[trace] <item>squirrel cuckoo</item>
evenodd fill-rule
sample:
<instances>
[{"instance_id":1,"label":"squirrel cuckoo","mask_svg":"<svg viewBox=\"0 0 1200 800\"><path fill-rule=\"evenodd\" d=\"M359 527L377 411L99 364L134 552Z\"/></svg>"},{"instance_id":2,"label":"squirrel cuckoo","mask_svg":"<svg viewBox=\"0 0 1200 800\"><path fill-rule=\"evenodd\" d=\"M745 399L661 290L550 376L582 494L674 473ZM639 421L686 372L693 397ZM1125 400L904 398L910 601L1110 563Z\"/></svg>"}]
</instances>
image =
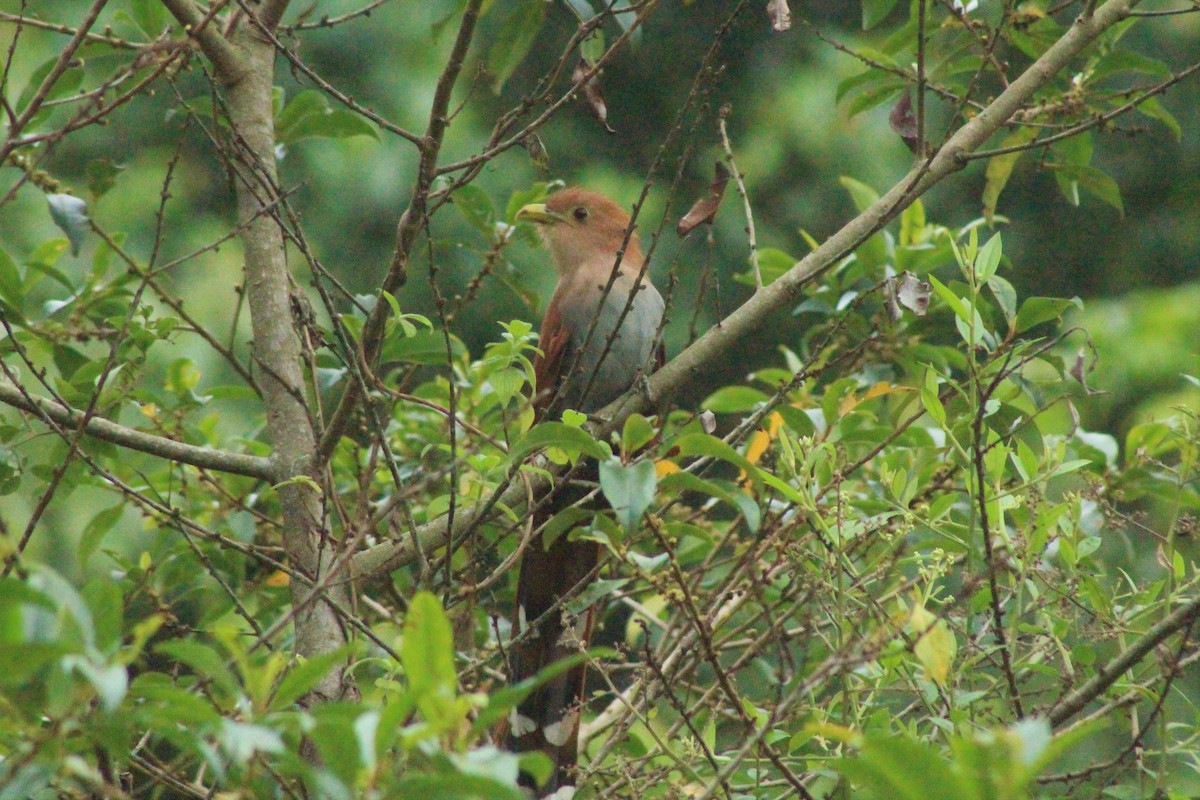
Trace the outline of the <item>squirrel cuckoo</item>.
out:
<instances>
[{"instance_id":1,"label":"squirrel cuckoo","mask_svg":"<svg viewBox=\"0 0 1200 800\"><path fill-rule=\"evenodd\" d=\"M638 377L661 365L664 355L658 333L665 307L661 296L641 274L644 258L626 212L611 199L582 189L565 189L550 196L545 204L525 205L515 217L537 223L558 273L558 285L546 309L539 337L541 353L535 358L536 390L533 402L539 419L557 419L566 408L593 414L631 388ZM559 601L585 580L592 580L601 555L596 541L570 541L565 531L546 547L539 532L525 551L519 572L513 630L517 638L510 651L510 681L516 683L587 646L592 633L592 608L576 619ZM533 691L509 716L507 735L509 746L517 752L540 750L550 757L555 769L538 796L566 800L573 796L580 712L584 697L585 665L577 665ZM588 490L571 485L557 488L534 514L535 530L560 510L582 501ZM584 475L595 484L597 469L591 464Z\"/></svg>"}]
</instances>

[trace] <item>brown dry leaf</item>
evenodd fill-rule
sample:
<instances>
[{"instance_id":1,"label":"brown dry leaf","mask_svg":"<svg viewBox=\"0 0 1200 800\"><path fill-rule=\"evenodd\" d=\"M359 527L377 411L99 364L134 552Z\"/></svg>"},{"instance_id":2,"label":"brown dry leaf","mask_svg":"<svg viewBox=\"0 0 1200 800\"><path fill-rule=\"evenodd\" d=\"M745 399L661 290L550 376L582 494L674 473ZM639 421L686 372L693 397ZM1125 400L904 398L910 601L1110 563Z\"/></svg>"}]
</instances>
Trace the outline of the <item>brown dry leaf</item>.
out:
<instances>
[{"instance_id":1,"label":"brown dry leaf","mask_svg":"<svg viewBox=\"0 0 1200 800\"><path fill-rule=\"evenodd\" d=\"M531 159L538 168L544 170L548 168L549 162L549 158L543 142L536 133L530 133L521 140L521 144L527 152Z\"/></svg>"},{"instance_id":2,"label":"brown dry leaf","mask_svg":"<svg viewBox=\"0 0 1200 800\"><path fill-rule=\"evenodd\" d=\"M918 153L918 126L916 117L913 111L911 93L906 90L889 115L889 122L891 129L899 135L912 153Z\"/></svg>"},{"instance_id":3,"label":"brown dry leaf","mask_svg":"<svg viewBox=\"0 0 1200 800\"><path fill-rule=\"evenodd\" d=\"M785 32L791 28L791 12L786 0L769 0L767 7L767 12L771 20L772 29L777 32Z\"/></svg>"},{"instance_id":4,"label":"brown dry leaf","mask_svg":"<svg viewBox=\"0 0 1200 800\"><path fill-rule=\"evenodd\" d=\"M924 316L927 312L932 290L931 286L928 282L922 281L909 271L905 271L901 276L889 278L885 283L884 292L889 312L893 320L899 320L903 314L902 306L911 310L918 316Z\"/></svg>"},{"instance_id":5,"label":"brown dry leaf","mask_svg":"<svg viewBox=\"0 0 1200 800\"><path fill-rule=\"evenodd\" d=\"M582 88L584 100L593 114L609 133L617 133L607 122L607 106L599 82L599 74L594 75L590 80L583 80L591 68L591 66L586 59L581 58L576 67L571 80Z\"/></svg>"},{"instance_id":6,"label":"brown dry leaf","mask_svg":"<svg viewBox=\"0 0 1200 800\"><path fill-rule=\"evenodd\" d=\"M909 271L905 271L898 281L896 291L896 298L900 304L914 312L918 316L924 316L927 312L932 290L931 284L921 280L914 274Z\"/></svg>"},{"instance_id":7,"label":"brown dry leaf","mask_svg":"<svg viewBox=\"0 0 1200 800\"><path fill-rule=\"evenodd\" d=\"M685 236L701 224L711 224L720 206L726 186L731 175L728 169L723 162L719 161L715 165L715 177L711 184L707 195L697 200L688 212L680 220L677 226L678 235Z\"/></svg>"},{"instance_id":8,"label":"brown dry leaf","mask_svg":"<svg viewBox=\"0 0 1200 800\"><path fill-rule=\"evenodd\" d=\"M1074 362L1068 373L1077 380L1083 389L1086 396L1100 395L1108 393L1106 391L1089 388L1087 381L1087 376L1094 369L1094 365L1088 365L1085 351L1081 349L1078 352Z\"/></svg>"}]
</instances>

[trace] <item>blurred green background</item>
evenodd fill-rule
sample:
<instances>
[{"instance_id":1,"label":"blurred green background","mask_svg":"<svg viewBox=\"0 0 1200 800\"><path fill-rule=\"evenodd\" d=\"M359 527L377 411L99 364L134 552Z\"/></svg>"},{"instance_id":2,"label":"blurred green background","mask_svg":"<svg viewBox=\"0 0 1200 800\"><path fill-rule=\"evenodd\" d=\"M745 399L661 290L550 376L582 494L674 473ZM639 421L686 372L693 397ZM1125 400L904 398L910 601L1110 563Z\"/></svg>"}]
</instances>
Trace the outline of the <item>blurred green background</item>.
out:
<instances>
[{"instance_id":1,"label":"blurred green background","mask_svg":"<svg viewBox=\"0 0 1200 800\"><path fill-rule=\"evenodd\" d=\"M882 191L907 171L912 156L887 124L888 104L851 118L834 101L838 83L862 67L818 38L814 29L848 45L879 43L891 25L863 34L858 4L829 0L794 4L798 22L789 33L774 34L763 11L753 6L737 20L716 61L721 70L701 104L682 119L682 135L663 146L712 36L732 6L731 2L668 2L653 15L634 48L622 52L603 75L612 135L580 105L570 106L541 131L550 164L544 173L518 148L494 160L477 181L502 211L510 192L535 180L559 179L600 189L631 205L647 178L653 182L639 225L644 239L657 238L652 271L660 287L677 278L667 350L675 353L687 342L700 272L710 263L719 279L719 301L710 289L696 322L702 329L745 299L749 290L730 277L746 269L745 223L731 188L708 243L704 229L681 241L673 223L706 188L720 150L714 111L728 102L730 135L753 202L760 245L798 256L807 251L801 229L822 240L855 213L838 176L851 176ZM1125 214L1086 194L1077 208L1059 193L1054 176L1024 157L999 203L1011 279L1020 295L1082 296L1087 309L1076 317L1096 341L1099 357L1090 385L1106 392L1079 401L1085 427L1117 433L1176 404L1200 405L1200 391L1180 374L1200 374L1200 81L1190 79L1161 98L1182 126L1182 139L1149 117L1132 115L1097 137L1094 164L1115 177L1122 190ZM161 262L203 246L229 231L233 217L229 182L203 135L172 112L180 100L206 96L208 84L195 62L175 82L129 104L106 127L89 129L56 145L43 167L85 197L89 164L103 158L123 167L114 188L93 205L92 214L107 229L126 232L131 253L149 256L166 164L183 136L168 207ZM382 132L380 139L304 140L281 152L280 173L319 258L355 292L372 292L390 261L396 223L415 172L415 149L399 138ZM435 37L433 27L459 7L454 0L396 1L339 28L299 31L291 40L304 60L342 91L410 130L422 131L436 76L454 37L452 24ZM577 22L565 3L547 4L547 25L499 95L482 68L508 10L498 3L485 17L458 89L443 161L469 156L481 147L496 116L516 104L556 59ZM537 319L554 280L542 253L525 241L508 248L503 280L492 279L455 325L474 353L499 334L498 319ZM239 244L234 240L173 270L169 277L193 311L219 331L227 330L240 279ZM487 242L450 208L432 220L442 290L453 295L476 271ZM57 236L41 192L27 184L0 212L0 245L20 263L44 240ZM1134 29L1135 49L1152 53L1179 70L1200 42L1200 14L1154 19ZM930 220L957 227L979 216L985 164L974 163L924 198ZM798 322L784 316L722 366L707 387L742 378L752 368L777 358L775 347L802 335ZM65 41L61 34L25 29L6 81L14 96ZM420 257L400 298L405 309L433 315L427 258ZM63 21L80 16L84 0L29 3L28 12ZM351 10L362 3L328 0L312 5L294 4L288 20L309 9L310 20ZM279 79L289 97L309 85L280 60ZM221 380L220 365L200 349L192 354L209 382ZM61 269L86 270L95 246L93 238L78 258L63 256ZM120 33L124 3L112 3L102 19ZM690 153L677 195L668 191L685 149ZM8 48L14 26L0 24L0 47ZM945 111L931 104L933 139ZM19 174L8 167L0 175L5 191ZM242 314L239 347L248 339L247 317ZM105 68L103 55L87 66L98 74ZM979 14L999 4L985 0ZM662 149L658 170L648 171Z\"/></svg>"}]
</instances>

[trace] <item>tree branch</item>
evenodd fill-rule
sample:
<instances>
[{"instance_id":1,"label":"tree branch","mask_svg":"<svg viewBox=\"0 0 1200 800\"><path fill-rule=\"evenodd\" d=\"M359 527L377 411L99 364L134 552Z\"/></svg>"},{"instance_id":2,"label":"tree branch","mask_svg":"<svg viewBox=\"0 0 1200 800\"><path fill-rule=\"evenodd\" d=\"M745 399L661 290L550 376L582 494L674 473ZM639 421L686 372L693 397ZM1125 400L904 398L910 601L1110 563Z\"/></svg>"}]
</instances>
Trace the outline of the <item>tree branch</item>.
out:
<instances>
[{"instance_id":1,"label":"tree branch","mask_svg":"<svg viewBox=\"0 0 1200 800\"><path fill-rule=\"evenodd\" d=\"M1092 678L1051 708L1047 716L1051 725L1057 727L1069 719L1098 697L1125 672L1152 652L1155 647L1171 635L1189 625L1200 616L1200 596L1196 596L1154 625L1132 644L1096 671Z\"/></svg>"},{"instance_id":2,"label":"tree branch","mask_svg":"<svg viewBox=\"0 0 1200 800\"><path fill-rule=\"evenodd\" d=\"M240 454L187 444L129 428L100 417L89 416L79 409L63 405L50 399L27 393L7 381L0 381L0 402L42 418L47 418L63 426L78 429L81 424L89 436L143 453L205 469L273 481L274 464L271 459L245 454Z\"/></svg>"},{"instance_id":3,"label":"tree branch","mask_svg":"<svg viewBox=\"0 0 1200 800\"><path fill-rule=\"evenodd\" d=\"M163 4L183 27L186 34L197 41L201 50L213 64L223 83L227 85L233 85L244 77L249 67L242 54L211 24L211 16L205 15L189 0L162 0Z\"/></svg>"},{"instance_id":4,"label":"tree branch","mask_svg":"<svg viewBox=\"0 0 1200 800\"><path fill-rule=\"evenodd\" d=\"M303 476L323 487L323 472L315 465L316 435L306 397L301 343L292 312L292 289L281 222L272 211L281 193L277 180L273 109L275 47L261 35L257 17L251 23L233 26L228 43L236 49L243 71L235 77L218 64L218 73L227 86L226 98L235 144L228 164L234 174L238 216L245 257L245 285L252 326L254 358L265 370L261 381L267 435L272 445L279 480ZM345 559L336 558L337 540L331 537L322 495L301 481L279 486L283 526L283 541L291 566L305 577L290 583L296 654L308 658L332 652L347 642L350 635L335 607L350 607L347 582L340 579ZM358 695L349 670L335 669L318 682L301 702L307 705L320 701L352 699Z\"/></svg>"},{"instance_id":5,"label":"tree branch","mask_svg":"<svg viewBox=\"0 0 1200 800\"><path fill-rule=\"evenodd\" d=\"M765 287L649 378L649 393L636 388L598 413L609 421L599 433L617 430L629 415L656 406L693 381L705 377L708 365L719 362L721 356L754 333L772 314L797 301L803 288L902 212L925 191L966 166L965 155L979 148L1011 118L1035 93L1108 28L1126 18L1140 0L1110 0L1089 17L1077 19L1070 29L988 106L950 138L937 152L916 166L873 205L851 221L774 282ZM412 560L416 556L411 540L386 542L354 555L352 573L360 580L372 581ZM525 490L510 486L504 493L463 514L455 522L455 533L474 525L498 503L520 504ZM445 520L436 520L419 527L414 534L422 546L444 542L447 534ZM530 475L535 493L549 485L544 476Z\"/></svg>"},{"instance_id":6,"label":"tree branch","mask_svg":"<svg viewBox=\"0 0 1200 800\"><path fill-rule=\"evenodd\" d=\"M391 265L381 287L381 292L395 293L406 281L409 254L424 220L429 191L437 172L437 161L449 120L447 114L452 92L473 38L483 0L468 0L451 53L436 86L426 132L420 143L421 157L408 208L402 213L397 227L396 246ZM319 464L327 460L344 433L358 406L362 394L358 383L349 382L323 434L317 456ZM379 302L372 310L363 328L360 351L367 366L371 363L381 343L391 305Z\"/></svg>"}]
</instances>

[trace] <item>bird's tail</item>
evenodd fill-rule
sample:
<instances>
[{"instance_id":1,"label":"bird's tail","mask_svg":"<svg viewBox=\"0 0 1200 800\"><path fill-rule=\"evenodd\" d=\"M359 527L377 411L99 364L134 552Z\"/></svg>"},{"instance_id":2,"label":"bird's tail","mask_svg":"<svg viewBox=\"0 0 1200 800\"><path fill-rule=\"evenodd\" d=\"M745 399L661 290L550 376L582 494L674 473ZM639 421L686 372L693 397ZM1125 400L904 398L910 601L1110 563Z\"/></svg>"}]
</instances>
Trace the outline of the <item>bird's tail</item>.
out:
<instances>
[{"instance_id":1,"label":"bird's tail","mask_svg":"<svg viewBox=\"0 0 1200 800\"><path fill-rule=\"evenodd\" d=\"M586 648L592 635L593 608L573 615L560 600L583 581L590 579L601 554L596 541L569 541L565 532L545 548L541 533L531 542L523 556L518 581L512 645L510 649L510 680L513 684L534 676L541 670ZM533 787L529 776L522 774L522 782L536 789L539 797L568 800L574 793L580 711L584 700L585 664L579 663L536 688L510 715L507 727L508 747L518 753L539 750L547 755L555 767L549 781L541 787ZM533 523L539 524L573 501L570 489L550 502L551 509L537 514Z\"/></svg>"}]
</instances>

